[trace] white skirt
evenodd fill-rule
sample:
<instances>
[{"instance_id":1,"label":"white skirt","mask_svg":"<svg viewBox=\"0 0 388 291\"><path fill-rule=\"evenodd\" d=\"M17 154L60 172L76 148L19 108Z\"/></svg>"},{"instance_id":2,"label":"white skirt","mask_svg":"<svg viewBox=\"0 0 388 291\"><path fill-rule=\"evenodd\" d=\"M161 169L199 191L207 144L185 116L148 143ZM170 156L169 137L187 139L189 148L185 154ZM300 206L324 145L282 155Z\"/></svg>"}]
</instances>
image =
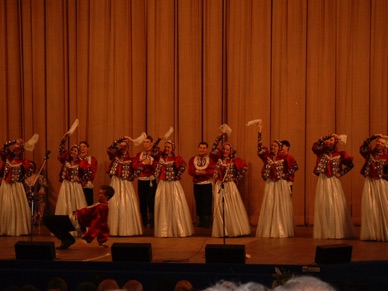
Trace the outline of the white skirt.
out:
<instances>
[{"instance_id":1,"label":"white skirt","mask_svg":"<svg viewBox=\"0 0 388 291\"><path fill-rule=\"evenodd\" d=\"M109 201L109 207L108 224L111 236L135 236L143 234L142 223L139 208L139 202L131 181L124 180L112 175L111 181L111 185L114 189L115 193Z\"/></svg>"},{"instance_id":2,"label":"white skirt","mask_svg":"<svg viewBox=\"0 0 388 291\"><path fill-rule=\"evenodd\" d=\"M73 213L73 211L86 207L87 205L83 190L81 184L77 182L71 182L67 180L64 180L61 185L59 192L55 211L55 215L68 215Z\"/></svg>"},{"instance_id":3,"label":"white skirt","mask_svg":"<svg viewBox=\"0 0 388 291\"><path fill-rule=\"evenodd\" d=\"M334 176L329 178L325 175L321 174L318 179L315 196L314 221L313 236L316 239L332 239L355 238L354 226L348 209L345 196L340 180Z\"/></svg>"},{"instance_id":4,"label":"white skirt","mask_svg":"<svg viewBox=\"0 0 388 291\"><path fill-rule=\"evenodd\" d=\"M179 181L169 181L159 180L155 196L155 207L154 211L155 225L154 233L155 237L187 237L192 235L194 231L193 228L191 215L183 189Z\"/></svg>"},{"instance_id":5,"label":"white skirt","mask_svg":"<svg viewBox=\"0 0 388 291\"><path fill-rule=\"evenodd\" d=\"M236 184L233 182L224 183L224 189L220 191L221 182L216 182L213 196L214 198L214 204L212 236L215 237L224 237L224 225L225 227L225 236L230 237L234 237L248 235L251 233L251 229L247 213ZM225 226L223 223L223 207L224 208ZM222 201L222 195L224 195L224 204Z\"/></svg>"},{"instance_id":6,"label":"white skirt","mask_svg":"<svg viewBox=\"0 0 388 291\"><path fill-rule=\"evenodd\" d=\"M256 237L271 237L275 238L294 237L294 228L293 211L292 198L290 194L290 188L286 180L281 180L277 181L267 180L265 186L264 196L262 204L256 232Z\"/></svg>"},{"instance_id":7,"label":"white skirt","mask_svg":"<svg viewBox=\"0 0 388 291\"><path fill-rule=\"evenodd\" d=\"M72 216L74 210L81 209L87 206L87 204L83 190L81 184L77 182L72 182L67 180L63 180L59 192L55 211L55 215L68 215ZM78 231L71 231L71 235L75 237L79 236Z\"/></svg>"},{"instance_id":8,"label":"white skirt","mask_svg":"<svg viewBox=\"0 0 388 291\"><path fill-rule=\"evenodd\" d=\"M376 180L369 177L365 179L361 205L361 223L360 240L367 240L388 241L388 181L381 179Z\"/></svg>"},{"instance_id":9,"label":"white skirt","mask_svg":"<svg viewBox=\"0 0 388 291\"><path fill-rule=\"evenodd\" d=\"M0 235L18 236L22 235L26 235L30 233L31 217L31 211L29 207L26 195L23 184L19 182L15 183L9 183L3 180L0 187Z\"/></svg>"}]
</instances>

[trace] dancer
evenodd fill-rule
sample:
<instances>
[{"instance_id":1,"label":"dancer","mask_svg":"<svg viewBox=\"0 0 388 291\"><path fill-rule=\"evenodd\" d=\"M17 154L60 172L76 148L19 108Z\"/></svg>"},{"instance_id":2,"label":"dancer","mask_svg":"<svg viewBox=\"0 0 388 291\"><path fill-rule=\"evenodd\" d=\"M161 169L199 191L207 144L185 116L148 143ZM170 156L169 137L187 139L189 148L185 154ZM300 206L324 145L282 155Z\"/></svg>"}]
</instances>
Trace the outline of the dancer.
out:
<instances>
[{"instance_id":1,"label":"dancer","mask_svg":"<svg viewBox=\"0 0 388 291\"><path fill-rule=\"evenodd\" d=\"M226 237L234 237L248 235L252 232L251 231L247 213L236 184L246 173L248 169L246 162L239 158L235 157L235 151L229 142L224 142L221 149L218 149L218 145L226 133L222 132L213 143L212 152L217 158L215 170L213 178L216 180L215 184L214 195L213 193L214 201L212 237L224 237L224 232Z\"/></svg>"},{"instance_id":2,"label":"dancer","mask_svg":"<svg viewBox=\"0 0 388 291\"><path fill-rule=\"evenodd\" d=\"M173 141L169 140L165 142L164 150L161 154L155 171L155 175L159 180L155 198L155 228L154 233L155 237L185 237L193 235L193 228L192 221L185 194L180 182L181 176L185 170L186 166L186 163L181 156L175 156L175 145Z\"/></svg>"},{"instance_id":3,"label":"dancer","mask_svg":"<svg viewBox=\"0 0 388 291\"><path fill-rule=\"evenodd\" d=\"M77 209L83 208L87 206L86 200L81 186L86 184L91 174L90 165L85 161L79 159L79 148L77 144L72 145L69 152L65 147L72 133L70 131L65 134L60 143L58 160L61 162L62 166L60 172L60 178L61 186L59 192L55 211L55 215L67 215ZM76 231L73 235L77 236Z\"/></svg>"},{"instance_id":4,"label":"dancer","mask_svg":"<svg viewBox=\"0 0 388 291\"><path fill-rule=\"evenodd\" d=\"M0 175L2 178L2 182L0 186L0 235L17 236L30 234L31 225L31 212L28 203L26 194L23 183L25 179L32 175L33 171L33 162L23 158L23 154L26 147L23 139L18 139L9 141L2 146L0 153L1 158L3 162L0 168Z\"/></svg>"},{"instance_id":5,"label":"dancer","mask_svg":"<svg viewBox=\"0 0 388 291\"><path fill-rule=\"evenodd\" d=\"M52 234L53 233L57 238L61 240L61 245L56 249L67 249L75 243L75 239L69 232L77 230L77 232L82 233L82 244L85 245L92 242L96 237L99 245L104 246L109 237L109 228L107 223L109 210L108 202L115 193L114 189L108 185L102 185L100 188L98 198L98 203L94 204L94 205L73 211L70 215L51 215L44 217L44 223Z\"/></svg>"},{"instance_id":6,"label":"dancer","mask_svg":"<svg viewBox=\"0 0 388 291\"><path fill-rule=\"evenodd\" d=\"M153 145L153 138L149 135L147 135L143 142L143 151L137 153L133 161L133 168L139 172L138 177L138 193L140 205L140 209L143 225L145 227L149 225L152 228L154 228L154 205L155 195L157 187L157 183L154 174L157 163L156 155L158 154L157 144Z\"/></svg>"},{"instance_id":7,"label":"dancer","mask_svg":"<svg viewBox=\"0 0 388 291\"><path fill-rule=\"evenodd\" d=\"M285 158L288 162L289 167L292 171L293 168L294 170L289 173L286 178L290 189L290 193L292 196L293 189L293 185L295 178L294 172L299 168L295 159L289 152L290 146L290 142L287 140L282 140L281 142L282 146L281 149L281 153Z\"/></svg>"},{"instance_id":8,"label":"dancer","mask_svg":"<svg viewBox=\"0 0 388 291\"><path fill-rule=\"evenodd\" d=\"M199 222L198 226L201 227L207 228L211 227L212 210L213 190L213 180L212 178L214 174L215 164L213 158L209 155L208 150L208 143L203 141L198 144L198 154L190 158L189 163L189 169L188 171L189 175L193 177L194 189L194 195L196 203L196 212L199 218Z\"/></svg>"},{"instance_id":9,"label":"dancer","mask_svg":"<svg viewBox=\"0 0 388 291\"><path fill-rule=\"evenodd\" d=\"M374 134L363 142L360 148L360 153L365 160L365 162L361 170L361 174L365 177L365 181L362 195L361 208L361 224L360 239L365 240L388 241L388 156L386 147L387 143L386 139L380 134ZM372 148L370 144L374 139L376 144Z\"/></svg>"},{"instance_id":10,"label":"dancer","mask_svg":"<svg viewBox=\"0 0 388 291\"><path fill-rule=\"evenodd\" d=\"M83 184L83 190L88 207L89 206L93 204L94 200L94 187L93 182L95 178L98 168L98 164L97 159L89 154L89 143L86 141L83 141L79 142L80 155L79 156L80 160L84 160L87 161L90 166L91 174L88 180L84 186Z\"/></svg>"},{"instance_id":11,"label":"dancer","mask_svg":"<svg viewBox=\"0 0 388 291\"><path fill-rule=\"evenodd\" d=\"M129 145L131 141L130 137L125 136L116 140L107 148L107 153L111 162L107 172L111 179L111 185L115 190L116 195L109 201L109 205L110 209L108 221L111 236L134 236L143 234L141 219L137 197L132 184L133 179L138 176L138 171L134 171L132 164L132 159L129 153Z\"/></svg>"},{"instance_id":12,"label":"dancer","mask_svg":"<svg viewBox=\"0 0 388 291\"><path fill-rule=\"evenodd\" d=\"M338 141L346 142L346 136L334 134L330 134L321 138L313 144L312 150L317 157L316 165L313 172L318 178L315 196L314 221L313 236L316 239L331 239L354 238L355 236L352 220L346 204L346 199L339 178L343 176L347 173L354 167L353 158L346 151L338 151L337 147Z\"/></svg>"},{"instance_id":13,"label":"dancer","mask_svg":"<svg viewBox=\"0 0 388 291\"><path fill-rule=\"evenodd\" d=\"M261 173L261 175L265 182L265 186L264 195L256 232L256 237L275 237L273 238L294 237L294 231L293 208L290 189L288 184L288 180L293 177L295 172L298 168L296 162L289 159L280 152L282 145L278 139L272 142L270 151L262 144L262 122L258 126L258 148L257 152L259 157L264 163Z\"/></svg>"}]
</instances>

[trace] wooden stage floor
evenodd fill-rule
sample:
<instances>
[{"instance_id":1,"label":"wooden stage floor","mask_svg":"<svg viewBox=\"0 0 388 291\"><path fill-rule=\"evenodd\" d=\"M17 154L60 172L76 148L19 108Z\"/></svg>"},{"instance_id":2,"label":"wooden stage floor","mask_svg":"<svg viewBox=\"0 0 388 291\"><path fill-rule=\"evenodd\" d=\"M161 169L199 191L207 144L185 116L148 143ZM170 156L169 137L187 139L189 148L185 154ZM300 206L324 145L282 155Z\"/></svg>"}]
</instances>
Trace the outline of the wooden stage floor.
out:
<instances>
[{"instance_id":1,"label":"wooden stage floor","mask_svg":"<svg viewBox=\"0 0 388 291\"><path fill-rule=\"evenodd\" d=\"M111 237L106 245L110 246L114 243L150 243L152 250L152 263L193 263L198 264L205 263L205 248L207 244L230 244L245 245L247 257L246 264L296 265L314 265L316 246L323 245L348 244L353 246L352 253L352 262L375 261L388 260L388 246L387 242L360 241L359 239L349 240L318 240L312 238L312 227L296 227L296 236L292 238L254 238L255 228L253 226L251 236L233 238L211 238L211 229L195 228L195 233L192 237L182 238L154 238L152 229L145 228L143 236L131 237ZM56 250L56 261L90 261L105 262L112 261L110 247L106 248L99 246L95 241L85 247L81 246L78 238L76 243L67 250ZM35 228L34 235L30 236L11 237L1 236L0 260L15 260L14 244L19 241L54 241L57 247L60 242L44 228L40 229Z\"/></svg>"}]
</instances>

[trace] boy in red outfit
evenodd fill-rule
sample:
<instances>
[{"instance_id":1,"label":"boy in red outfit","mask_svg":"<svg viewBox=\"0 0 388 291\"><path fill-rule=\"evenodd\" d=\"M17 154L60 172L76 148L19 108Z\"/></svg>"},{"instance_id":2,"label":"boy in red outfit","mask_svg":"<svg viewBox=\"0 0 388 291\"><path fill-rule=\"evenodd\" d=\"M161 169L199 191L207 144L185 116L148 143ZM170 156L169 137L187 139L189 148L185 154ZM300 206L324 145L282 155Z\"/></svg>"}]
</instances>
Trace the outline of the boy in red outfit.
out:
<instances>
[{"instance_id":1,"label":"boy in red outfit","mask_svg":"<svg viewBox=\"0 0 388 291\"><path fill-rule=\"evenodd\" d=\"M103 247L109 236L109 228L107 223L109 210L108 203L109 199L114 195L114 189L108 185L102 185L100 188L98 198L98 203L91 206L80 209L74 211L72 215L49 215L44 218L44 222L47 227L57 238L61 240L61 245L56 249L66 249L75 243L75 238L68 232L76 230L82 234L82 244L91 243L96 236L98 243Z\"/></svg>"}]
</instances>

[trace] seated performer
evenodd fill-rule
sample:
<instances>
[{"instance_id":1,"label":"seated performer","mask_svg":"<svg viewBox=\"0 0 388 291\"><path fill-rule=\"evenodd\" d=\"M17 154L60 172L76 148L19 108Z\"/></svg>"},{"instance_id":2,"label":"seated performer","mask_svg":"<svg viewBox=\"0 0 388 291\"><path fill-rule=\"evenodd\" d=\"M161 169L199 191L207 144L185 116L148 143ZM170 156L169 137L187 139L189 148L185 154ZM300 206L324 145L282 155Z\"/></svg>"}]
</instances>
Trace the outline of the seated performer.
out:
<instances>
[{"instance_id":1,"label":"seated performer","mask_svg":"<svg viewBox=\"0 0 388 291\"><path fill-rule=\"evenodd\" d=\"M34 225L38 225L40 227L42 219L43 218L46 204L46 190L48 187L48 182L44 175L40 173L36 173L36 164L33 162L31 162L33 166L32 169L33 173L31 176L24 180L24 184L25 190L30 207L32 212L33 222Z\"/></svg>"},{"instance_id":2,"label":"seated performer","mask_svg":"<svg viewBox=\"0 0 388 291\"><path fill-rule=\"evenodd\" d=\"M109 228L107 223L109 210L108 201L114 194L114 189L108 185L102 185L100 188L98 198L98 203L91 206L76 210L71 215L49 215L44 218L44 223L47 227L57 238L61 240L61 245L56 249L66 249L75 243L75 238L68 232L76 230L82 233L82 241L85 243L91 243L96 236L98 243L103 247L109 236Z\"/></svg>"}]
</instances>

